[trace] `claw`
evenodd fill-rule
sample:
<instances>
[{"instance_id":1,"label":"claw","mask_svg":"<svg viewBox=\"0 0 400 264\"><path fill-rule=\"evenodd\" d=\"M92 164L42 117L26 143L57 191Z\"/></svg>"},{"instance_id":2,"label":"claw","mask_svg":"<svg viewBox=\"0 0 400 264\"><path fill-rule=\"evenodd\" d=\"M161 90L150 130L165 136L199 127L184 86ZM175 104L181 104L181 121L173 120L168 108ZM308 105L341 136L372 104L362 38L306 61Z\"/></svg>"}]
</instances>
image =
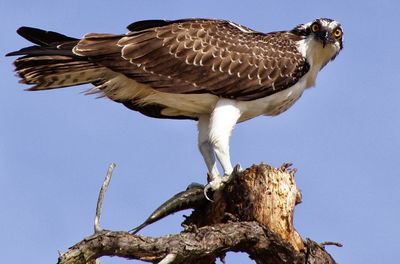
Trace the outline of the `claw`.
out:
<instances>
[{"instance_id":1,"label":"claw","mask_svg":"<svg viewBox=\"0 0 400 264\"><path fill-rule=\"evenodd\" d=\"M232 174L235 175L236 175L243 171L243 170L240 164L237 164L234 168Z\"/></svg>"},{"instance_id":2,"label":"claw","mask_svg":"<svg viewBox=\"0 0 400 264\"><path fill-rule=\"evenodd\" d=\"M232 173L230 174L226 174L222 177L218 176L214 176L214 177L210 174L208 174L208 180L212 179L211 180L204 188L203 192L205 197L208 201L213 202L213 200L208 196L208 192L211 191L215 191L221 188L228 182L236 175L243 171L239 163L233 169Z\"/></svg>"},{"instance_id":3,"label":"claw","mask_svg":"<svg viewBox=\"0 0 400 264\"><path fill-rule=\"evenodd\" d=\"M208 192L212 187L211 188L210 184L207 184L205 187L203 193L204 191L204 195L207 200L211 202L213 202L213 200L209 198L207 194Z\"/></svg>"},{"instance_id":4,"label":"claw","mask_svg":"<svg viewBox=\"0 0 400 264\"><path fill-rule=\"evenodd\" d=\"M225 175L221 177L218 177L213 180L206 185L204 189L204 195L206 198L208 200L212 202L213 202L213 200L209 198L207 194L209 190L214 191L215 191L223 187L223 185L224 185L231 180L233 173L229 175ZM237 167L236 165L235 170ZM240 166L239 167L240 169Z\"/></svg>"},{"instance_id":5,"label":"claw","mask_svg":"<svg viewBox=\"0 0 400 264\"><path fill-rule=\"evenodd\" d=\"M222 177L216 177L215 179L211 181L205 186L204 191L204 195L206 198L208 200L212 202L214 201L207 196L208 191L212 191L212 192L222 187L223 183Z\"/></svg>"}]
</instances>

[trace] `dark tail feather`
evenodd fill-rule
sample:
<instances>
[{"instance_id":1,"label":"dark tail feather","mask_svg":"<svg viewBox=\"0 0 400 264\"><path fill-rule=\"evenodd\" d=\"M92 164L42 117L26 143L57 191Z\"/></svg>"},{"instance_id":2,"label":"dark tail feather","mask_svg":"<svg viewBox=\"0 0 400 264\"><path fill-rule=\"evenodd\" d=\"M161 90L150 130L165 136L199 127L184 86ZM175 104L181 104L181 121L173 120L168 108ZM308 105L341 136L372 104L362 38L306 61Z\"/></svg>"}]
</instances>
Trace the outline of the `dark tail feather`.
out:
<instances>
[{"instance_id":1,"label":"dark tail feather","mask_svg":"<svg viewBox=\"0 0 400 264\"><path fill-rule=\"evenodd\" d=\"M95 82L101 78L106 70L105 68L88 60L86 57L82 57L74 54L72 50L75 45L79 42L79 39L66 36L56 32L49 31L28 27L22 27L17 30L17 34L37 45L28 47L6 54L6 56L23 56L16 59L14 63L16 71L21 78L21 83L36 85L26 90L32 90L30 91L52 89L65 87Z\"/></svg>"}]
</instances>

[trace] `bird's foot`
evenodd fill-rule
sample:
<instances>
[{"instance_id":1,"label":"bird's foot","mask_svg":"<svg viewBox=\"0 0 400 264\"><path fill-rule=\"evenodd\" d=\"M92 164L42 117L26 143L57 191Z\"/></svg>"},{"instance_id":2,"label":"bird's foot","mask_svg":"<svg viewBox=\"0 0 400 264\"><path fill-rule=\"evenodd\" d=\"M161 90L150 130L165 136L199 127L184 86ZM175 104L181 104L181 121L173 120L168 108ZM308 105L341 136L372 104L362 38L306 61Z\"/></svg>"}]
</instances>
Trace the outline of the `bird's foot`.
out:
<instances>
[{"instance_id":1,"label":"bird's foot","mask_svg":"<svg viewBox=\"0 0 400 264\"><path fill-rule=\"evenodd\" d=\"M205 186L204 191L204 195L206 198L208 200L212 202L213 200L209 198L208 193L210 192L214 192L219 189L220 189L236 175L238 175L238 173L242 171L241 167L239 164L235 166L231 174L224 174L221 178L220 176L214 177L212 181L211 181Z\"/></svg>"},{"instance_id":2,"label":"bird's foot","mask_svg":"<svg viewBox=\"0 0 400 264\"><path fill-rule=\"evenodd\" d=\"M204 189L204 195L206 199L212 202L214 201L210 198L209 199L209 194L214 192L219 189L228 181L229 177L229 175L225 175L221 177L220 176L214 177L214 179L207 184Z\"/></svg>"}]
</instances>

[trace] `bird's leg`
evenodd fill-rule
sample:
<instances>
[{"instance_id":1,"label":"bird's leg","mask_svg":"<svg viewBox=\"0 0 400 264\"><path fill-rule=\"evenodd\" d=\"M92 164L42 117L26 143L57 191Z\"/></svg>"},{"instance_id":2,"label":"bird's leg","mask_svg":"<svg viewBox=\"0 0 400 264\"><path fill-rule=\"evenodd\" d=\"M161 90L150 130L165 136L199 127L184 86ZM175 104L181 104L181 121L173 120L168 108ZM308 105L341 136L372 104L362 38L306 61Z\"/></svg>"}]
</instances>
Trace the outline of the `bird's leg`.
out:
<instances>
[{"instance_id":1,"label":"bird's leg","mask_svg":"<svg viewBox=\"0 0 400 264\"><path fill-rule=\"evenodd\" d=\"M198 126L198 146L201 153L208 169L210 179L213 181L219 177L219 172L216 165L216 160L214 151L210 141L209 142L210 115L203 115L199 117Z\"/></svg>"},{"instance_id":2,"label":"bird's leg","mask_svg":"<svg viewBox=\"0 0 400 264\"><path fill-rule=\"evenodd\" d=\"M230 138L232 131L234 127L241 115L241 111L237 104L234 100L224 99L220 99L217 103L211 115L209 127L209 141L211 144L216 156L222 167L224 172L224 178L213 179L209 184L212 189L217 189L226 181L227 181L233 170L233 168L230 160L229 145Z\"/></svg>"}]
</instances>

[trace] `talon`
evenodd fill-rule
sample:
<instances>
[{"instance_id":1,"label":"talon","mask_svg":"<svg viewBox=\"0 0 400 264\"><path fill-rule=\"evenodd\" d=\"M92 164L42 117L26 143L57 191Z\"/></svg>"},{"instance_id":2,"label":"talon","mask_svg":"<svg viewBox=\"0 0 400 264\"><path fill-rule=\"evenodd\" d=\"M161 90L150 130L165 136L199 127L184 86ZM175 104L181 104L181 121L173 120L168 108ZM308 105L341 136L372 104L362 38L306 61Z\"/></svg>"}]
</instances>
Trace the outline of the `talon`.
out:
<instances>
[{"instance_id":1,"label":"talon","mask_svg":"<svg viewBox=\"0 0 400 264\"><path fill-rule=\"evenodd\" d=\"M237 175L239 173L243 171L243 170L240 164L237 164L234 168L232 173L233 175Z\"/></svg>"},{"instance_id":2,"label":"talon","mask_svg":"<svg viewBox=\"0 0 400 264\"><path fill-rule=\"evenodd\" d=\"M213 200L208 197L207 193L211 188L210 184L207 184L205 187L203 193L204 191L204 195L207 200L211 202L213 202Z\"/></svg>"},{"instance_id":3,"label":"talon","mask_svg":"<svg viewBox=\"0 0 400 264\"><path fill-rule=\"evenodd\" d=\"M204 195L206 198L208 200L212 202L214 201L208 197L208 191L212 191L213 192L219 189L229 180L229 176L225 175L223 177L219 177L219 176L215 178L206 185L204 189Z\"/></svg>"}]
</instances>

